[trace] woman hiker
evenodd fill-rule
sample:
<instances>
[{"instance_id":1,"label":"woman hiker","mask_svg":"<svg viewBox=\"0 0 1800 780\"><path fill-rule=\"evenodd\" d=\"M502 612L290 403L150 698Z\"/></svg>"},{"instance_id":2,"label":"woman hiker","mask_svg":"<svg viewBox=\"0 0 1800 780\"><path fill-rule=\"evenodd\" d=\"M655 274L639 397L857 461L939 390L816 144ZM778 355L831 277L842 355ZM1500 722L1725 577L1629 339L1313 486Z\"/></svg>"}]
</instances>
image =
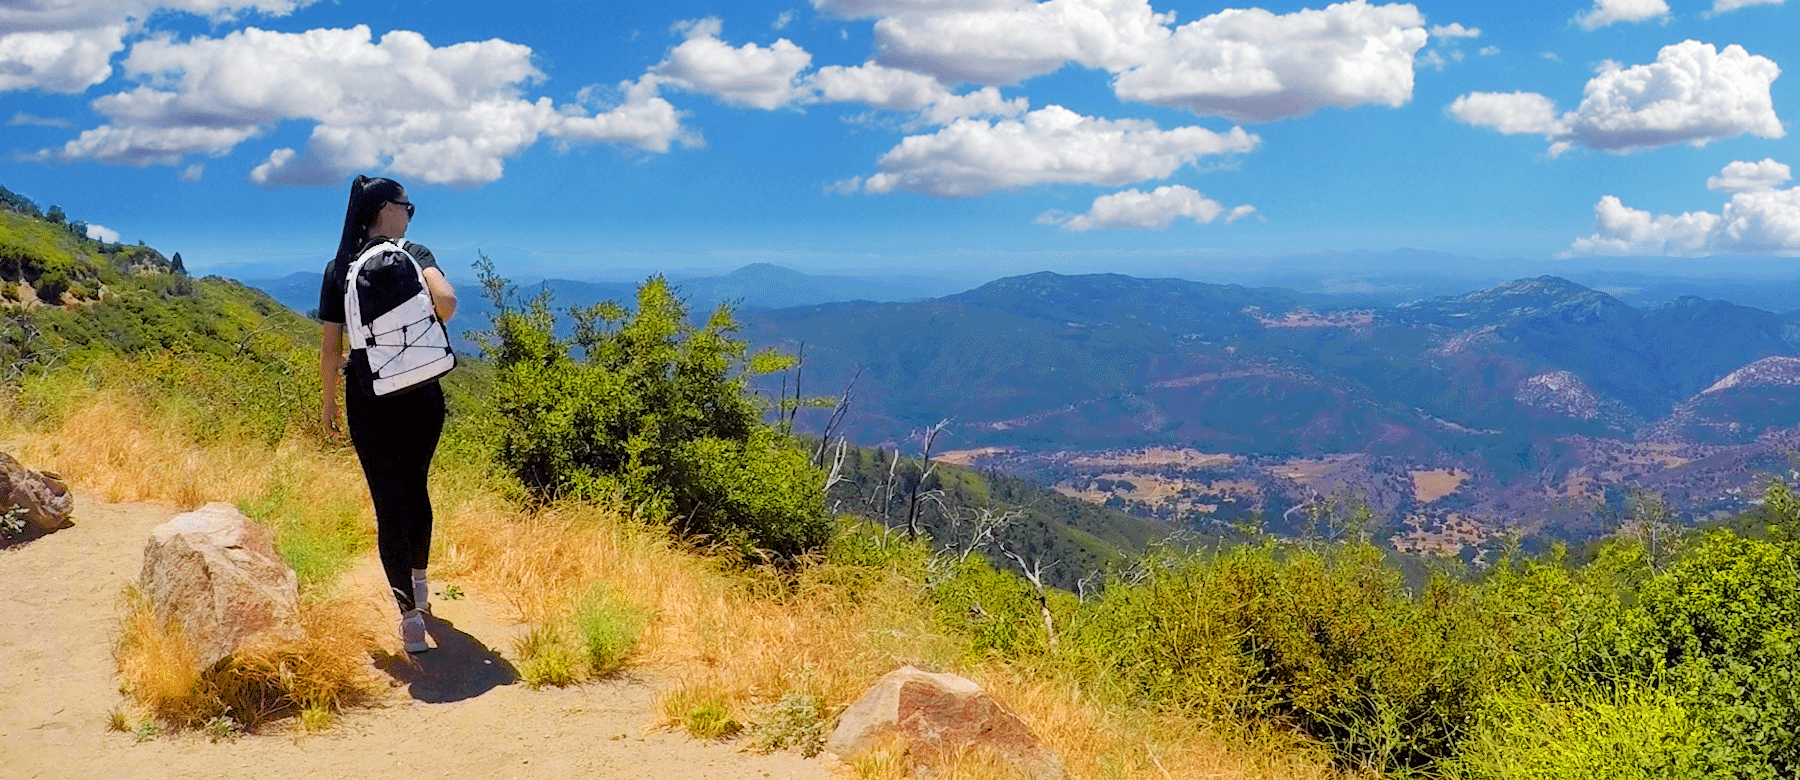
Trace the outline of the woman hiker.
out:
<instances>
[{"instance_id":1,"label":"woman hiker","mask_svg":"<svg viewBox=\"0 0 1800 780\"><path fill-rule=\"evenodd\" d=\"M438 320L447 321L455 311L457 298L428 248L403 240L415 209L401 185L390 179L358 176L352 184L337 253L324 272L318 312L324 328L320 354L323 423L330 430L338 430L337 388L340 372L344 378L348 429L367 481L376 516L379 556L401 616L400 631L405 650L414 653L428 650L423 614L429 611L427 571L433 518L427 485L428 468L442 431L446 412L444 392L435 378L397 394L377 396L373 389L370 366L365 349L344 350L347 273L366 247L388 239L400 243L420 267Z\"/></svg>"}]
</instances>

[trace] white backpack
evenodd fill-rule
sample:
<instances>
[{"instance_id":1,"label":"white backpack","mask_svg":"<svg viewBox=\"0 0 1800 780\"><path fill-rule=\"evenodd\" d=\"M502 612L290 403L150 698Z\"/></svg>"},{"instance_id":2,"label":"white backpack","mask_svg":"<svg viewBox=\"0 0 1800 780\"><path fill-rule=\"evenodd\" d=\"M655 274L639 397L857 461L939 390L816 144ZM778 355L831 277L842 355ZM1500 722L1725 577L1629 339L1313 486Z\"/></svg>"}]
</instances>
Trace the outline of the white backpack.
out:
<instances>
[{"instance_id":1,"label":"white backpack","mask_svg":"<svg viewBox=\"0 0 1800 780\"><path fill-rule=\"evenodd\" d=\"M445 325L438 319L420 266L399 240L387 240L366 248L348 270L346 281L346 327L352 349L365 349L371 371L375 396L386 396L440 377L456 366Z\"/></svg>"}]
</instances>

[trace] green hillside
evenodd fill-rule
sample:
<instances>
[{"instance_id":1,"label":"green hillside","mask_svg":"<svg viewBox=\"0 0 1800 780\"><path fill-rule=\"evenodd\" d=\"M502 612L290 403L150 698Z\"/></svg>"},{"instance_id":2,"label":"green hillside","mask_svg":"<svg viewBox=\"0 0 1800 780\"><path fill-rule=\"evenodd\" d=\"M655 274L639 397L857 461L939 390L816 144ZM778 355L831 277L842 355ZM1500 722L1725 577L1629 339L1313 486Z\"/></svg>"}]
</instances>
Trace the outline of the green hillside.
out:
<instances>
[{"instance_id":1,"label":"green hillside","mask_svg":"<svg viewBox=\"0 0 1800 780\"><path fill-rule=\"evenodd\" d=\"M264 294L232 280L214 277L193 280L178 262L151 248L99 242L85 237L81 223L58 223L34 216L35 206L8 191L0 218L0 368L14 375L30 366L58 362L96 351L129 355L158 350L219 355L278 353L316 342L317 326Z\"/></svg>"},{"instance_id":2,"label":"green hillside","mask_svg":"<svg viewBox=\"0 0 1800 780\"><path fill-rule=\"evenodd\" d=\"M918 493L918 526L941 549L962 549L977 541L982 519L1006 518L976 550L1003 568L1019 568L1004 555L1008 551L1031 563L1042 563L1045 584L1075 592L1081 578L1118 569L1140 558L1154 545L1168 540L1178 530L1170 524L1084 501L1010 475L936 462L921 484L922 470L919 459L902 457L897 465L891 452L879 449L855 448L846 453L841 481L827 497L839 511L859 515L894 529L905 530L915 488ZM1184 545L1217 545L1226 540L1217 534L1205 538L1182 535Z\"/></svg>"}]
</instances>

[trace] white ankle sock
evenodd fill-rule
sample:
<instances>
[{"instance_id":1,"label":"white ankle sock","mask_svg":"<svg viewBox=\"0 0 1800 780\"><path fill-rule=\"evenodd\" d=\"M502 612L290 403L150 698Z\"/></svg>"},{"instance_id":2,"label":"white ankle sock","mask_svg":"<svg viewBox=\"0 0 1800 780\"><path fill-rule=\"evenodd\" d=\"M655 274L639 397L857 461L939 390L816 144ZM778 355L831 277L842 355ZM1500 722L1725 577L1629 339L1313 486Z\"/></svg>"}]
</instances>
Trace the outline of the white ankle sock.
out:
<instances>
[{"instance_id":1,"label":"white ankle sock","mask_svg":"<svg viewBox=\"0 0 1800 780\"><path fill-rule=\"evenodd\" d=\"M417 609L429 611L429 589L427 581L427 569L411 569L411 575L414 605Z\"/></svg>"}]
</instances>

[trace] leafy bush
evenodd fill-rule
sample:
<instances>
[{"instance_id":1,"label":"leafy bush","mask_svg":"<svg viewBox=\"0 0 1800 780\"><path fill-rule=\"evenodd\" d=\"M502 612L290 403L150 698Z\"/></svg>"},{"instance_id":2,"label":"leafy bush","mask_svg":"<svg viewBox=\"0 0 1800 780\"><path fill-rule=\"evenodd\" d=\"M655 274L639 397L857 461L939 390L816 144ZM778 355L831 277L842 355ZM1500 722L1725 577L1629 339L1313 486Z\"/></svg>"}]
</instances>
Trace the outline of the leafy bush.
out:
<instances>
[{"instance_id":1,"label":"leafy bush","mask_svg":"<svg viewBox=\"0 0 1800 780\"><path fill-rule=\"evenodd\" d=\"M1800 562L1793 549L1772 542L1745 538L1726 532L1710 533L1669 568L1644 584L1636 607L1620 615L1612 646L1604 648L1598 663L1617 677L1664 679L1667 687L1689 701L1696 724L1713 733L1708 753L1714 769L1739 778L1793 777L1800 767L1800 683Z\"/></svg>"},{"instance_id":2,"label":"leafy bush","mask_svg":"<svg viewBox=\"0 0 1800 780\"><path fill-rule=\"evenodd\" d=\"M1034 588L1022 578L1012 573L994 568L984 556L972 555L959 559L939 559L949 567L930 588L938 621L967 637L971 655L980 657L992 654L1012 658L1040 656L1049 650L1050 638L1045 629Z\"/></svg>"},{"instance_id":3,"label":"leafy bush","mask_svg":"<svg viewBox=\"0 0 1800 780\"><path fill-rule=\"evenodd\" d=\"M662 278L654 276L639 289L635 311L610 302L576 312L573 342L557 337L547 292L519 307L512 304L507 284L485 261L479 265L485 294L495 304L494 329L482 348L495 364L493 409L505 423L499 434L499 458L537 499L610 499L618 496L656 516L666 517L682 534L711 543L767 551L786 560L824 545L832 528L823 507L823 476L797 444L764 425L744 386L745 345L729 336L737 328L728 306L720 306L701 327L690 324L685 307Z\"/></svg>"},{"instance_id":4,"label":"leafy bush","mask_svg":"<svg viewBox=\"0 0 1800 780\"><path fill-rule=\"evenodd\" d=\"M1707 734L1692 722L1688 708L1679 700L1653 687L1626 685L1615 690L1593 689L1581 695L1582 703L1541 701L1510 698L1493 702L1483 718L1484 724L1454 764L1463 776L1503 778L1510 780L1563 780L1567 778L1606 778L1610 780L1681 780L1715 776L1706 771Z\"/></svg>"},{"instance_id":5,"label":"leafy bush","mask_svg":"<svg viewBox=\"0 0 1800 780\"><path fill-rule=\"evenodd\" d=\"M1136 578L1113 581L1100 598L1082 605L1065 632L1065 658L1092 674L1110 678L1144 702L1295 727L1331 746L1345 764L1376 771L1426 768L1455 755L1494 672L1469 587L1441 577L1416 596L1409 592L1398 569L1367 544L1284 550L1269 546L1239 548L1213 556L1151 563Z\"/></svg>"}]
</instances>

